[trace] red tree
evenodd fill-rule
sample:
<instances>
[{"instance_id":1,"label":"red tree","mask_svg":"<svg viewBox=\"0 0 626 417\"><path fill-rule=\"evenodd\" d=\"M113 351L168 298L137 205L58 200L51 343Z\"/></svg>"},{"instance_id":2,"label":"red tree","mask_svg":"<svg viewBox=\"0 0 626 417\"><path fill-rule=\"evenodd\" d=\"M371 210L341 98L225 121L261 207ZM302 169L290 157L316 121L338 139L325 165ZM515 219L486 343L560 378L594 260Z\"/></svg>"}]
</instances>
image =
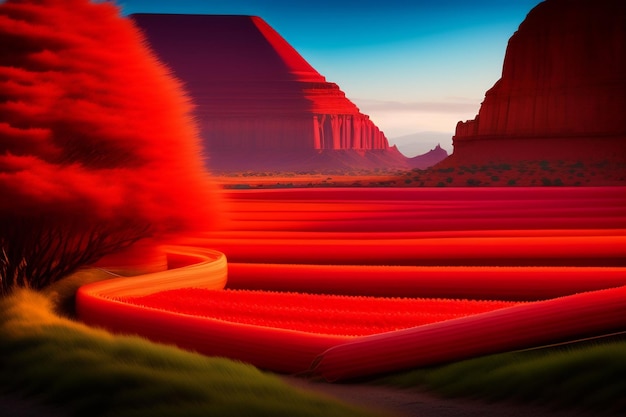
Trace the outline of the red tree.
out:
<instances>
[{"instance_id":1,"label":"red tree","mask_svg":"<svg viewBox=\"0 0 626 417\"><path fill-rule=\"evenodd\" d=\"M40 287L54 281L80 266L91 263L105 255L122 249L142 238L210 227L208 212L216 200L206 173L196 127L190 115L191 106L180 85L150 52L140 32L110 3L91 4L86 0L9 0L0 5L0 264L1 293L7 293L14 285Z\"/></svg>"}]
</instances>

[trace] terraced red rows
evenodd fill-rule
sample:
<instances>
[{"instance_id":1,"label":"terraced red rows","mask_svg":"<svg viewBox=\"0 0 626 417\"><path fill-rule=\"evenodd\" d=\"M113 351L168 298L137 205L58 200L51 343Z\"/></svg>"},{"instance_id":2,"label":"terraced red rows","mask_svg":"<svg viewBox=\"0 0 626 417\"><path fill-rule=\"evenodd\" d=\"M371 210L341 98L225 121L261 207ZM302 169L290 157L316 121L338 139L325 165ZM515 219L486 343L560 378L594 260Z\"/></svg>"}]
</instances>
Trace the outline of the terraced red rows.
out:
<instances>
[{"instance_id":1,"label":"terraced red rows","mask_svg":"<svg viewBox=\"0 0 626 417\"><path fill-rule=\"evenodd\" d=\"M231 191L225 193L226 212L223 230L184 238L176 244L217 249L228 257L228 289L196 290L181 277L178 288L149 290L145 286L134 295L130 279L123 296L100 296L97 284L78 293L79 314L88 322L124 332L136 332L155 339L213 355L227 356L280 372L301 372L309 369L329 379L349 378L540 344L626 328L625 294L626 274L626 189L618 187L594 188L419 189L330 189ZM484 312L465 310L465 317L446 316L444 306L471 305L468 301L407 300L395 305L382 297L394 297L529 301L522 304L489 304L508 307ZM423 303L420 311L445 320L428 323L423 319L389 327L379 324L398 315L402 303ZM336 297L330 294L368 296L357 298ZM305 309L307 301L317 307Z\"/></svg>"}]
</instances>

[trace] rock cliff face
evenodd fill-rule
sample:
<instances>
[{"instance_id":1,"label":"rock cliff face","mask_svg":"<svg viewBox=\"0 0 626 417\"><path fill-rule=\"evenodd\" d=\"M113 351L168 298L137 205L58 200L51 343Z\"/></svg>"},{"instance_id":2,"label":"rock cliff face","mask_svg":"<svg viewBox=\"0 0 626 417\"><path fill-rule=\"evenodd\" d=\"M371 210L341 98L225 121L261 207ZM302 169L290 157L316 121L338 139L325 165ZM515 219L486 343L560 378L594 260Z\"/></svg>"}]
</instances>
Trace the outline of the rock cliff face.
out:
<instances>
[{"instance_id":1,"label":"rock cliff face","mask_svg":"<svg viewBox=\"0 0 626 417\"><path fill-rule=\"evenodd\" d=\"M285 163L308 158L315 152L345 150L362 152L375 151L383 156L380 163L396 166L406 164L405 158L396 150L391 149L385 136L345 95L336 84L328 82L274 30L259 17L243 16L141 14L130 16L144 32L151 46L164 63L184 82L196 106L196 115L211 161L210 168L227 169L235 165L246 167L246 159L254 158L254 166L259 166L259 155L277 153L267 162L272 164L271 168L281 168L281 152Z\"/></svg>"},{"instance_id":2,"label":"rock cliff face","mask_svg":"<svg viewBox=\"0 0 626 417\"><path fill-rule=\"evenodd\" d=\"M458 123L453 141L455 158L472 159L609 158L626 157L626 3L622 0L546 0L532 10L508 43L501 79L487 92L478 115L474 120Z\"/></svg>"}]
</instances>

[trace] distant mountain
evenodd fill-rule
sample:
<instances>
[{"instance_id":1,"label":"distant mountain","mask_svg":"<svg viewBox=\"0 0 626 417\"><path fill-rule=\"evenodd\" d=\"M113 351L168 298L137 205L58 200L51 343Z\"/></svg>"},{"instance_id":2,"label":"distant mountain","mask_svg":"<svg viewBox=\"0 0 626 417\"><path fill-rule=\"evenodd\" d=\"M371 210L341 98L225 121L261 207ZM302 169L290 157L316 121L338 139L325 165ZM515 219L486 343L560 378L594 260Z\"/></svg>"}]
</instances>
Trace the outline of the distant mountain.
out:
<instances>
[{"instance_id":1,"label":"distant mountain","mask_svg":"<svg viewBox=\"0 0 626 417\"><path fill-rule=\"evenodd\" d=\"M433 166L442 161L448 157L447 151L443 149L439 144L437 146L426 153L409 159L409 163L412 168L420 169L424 169L429 168Z\"/></svg>"},{"instance_id":2,"label":"distant mountain","mask_svg":"<svg viewBox=\"0 0 626 417\"><path fill-rule=\"evenodd\" d=\"M453 133L429 131L423 131L401 136L390 138L389 142L396 145L399 151L404 155L410 158L430 152L435 146L443 144L444 149L451 149L451 142Z\"/></svg>"}]
</instances>

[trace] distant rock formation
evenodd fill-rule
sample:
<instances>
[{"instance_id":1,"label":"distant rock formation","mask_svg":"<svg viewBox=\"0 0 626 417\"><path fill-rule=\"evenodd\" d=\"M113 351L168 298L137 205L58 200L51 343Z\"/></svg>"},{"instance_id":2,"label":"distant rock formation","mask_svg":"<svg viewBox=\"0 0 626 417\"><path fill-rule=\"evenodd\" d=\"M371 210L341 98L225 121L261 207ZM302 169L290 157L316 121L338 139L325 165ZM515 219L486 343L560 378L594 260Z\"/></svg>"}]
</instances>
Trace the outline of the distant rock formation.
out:
<instances>
[{"instance_id":1,"label":"distant rock formation","mask_svg":"<svg viewBox=\"0 0 626 417\"><path fill-rule=\"evenodd\" d=\"M421 169L425 169L431 167L435 165L443 160L448 157L447 151L443 149L439 144L437 146L425 154L409 158L409 163L412 168Z\"/></svg>"},{"instance_id":2,"label":"distant rock formation","mask_svg":"<svg viewBox=\"0 0 626 417\"><path fill-rule=\"evenodd\" d=\"M267 169L289 169L319 162L318 168L333 168L329 165L348 165L352 168L396 166L401 167L409 166L407 160L397 149L390 147L384 133L346 97L336 84L328 82L291 46L260 17L247 16L147 14L135 14L130 16L144 32L151 46L160 58L185 84L196 106L196 116L210 159L210 168L214 170ZM332 156L333 151L343 151ZM342 161L342 155L350 156Z\"/></svg>"},{"instance_id":3,"label":"distant rock formation","mask_svg":"<svg viewBox=\"0 0 626 417\"><path fill-rule=\"evenodd\" d=\"M423 154L425 149L431 150L437 144L441 145L443 143L446 145L451 144L454 126L450 126L450 132L426 131L417 132L405 135L389 138L389 142L395 144L400 152L409 157L415 157Z\"/></svg>"},{"instance_id":4,"label":"distant rock formation","mask_svg":"<svg viewBox=\"0 0 626 417\"><path fill-rule=\"evenodd\" d=\"M508 43L501 79L487 92L477 117L473 120L458 123L453 141L454 149L453 158L467 162L479 162L489 160L552 159L626 159L626 3L622 0L546 0L531 11Z\"/></svg>"}]
</instances>

